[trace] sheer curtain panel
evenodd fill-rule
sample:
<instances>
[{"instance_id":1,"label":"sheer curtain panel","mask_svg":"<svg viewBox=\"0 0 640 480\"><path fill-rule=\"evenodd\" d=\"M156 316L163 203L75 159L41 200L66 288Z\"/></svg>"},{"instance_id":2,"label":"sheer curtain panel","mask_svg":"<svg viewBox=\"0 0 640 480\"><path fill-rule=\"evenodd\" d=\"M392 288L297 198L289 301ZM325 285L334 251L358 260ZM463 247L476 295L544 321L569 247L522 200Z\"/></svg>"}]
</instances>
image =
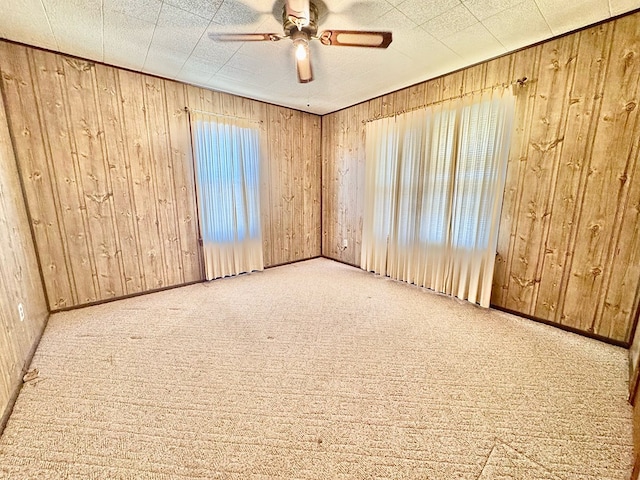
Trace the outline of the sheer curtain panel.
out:
<instances>
[{"instance_id":1,"label":"sheer curtain panel","mask_svg":"<svg viewBox=\"0 0 640 480\"><path fill-rule=\"evenodd\" d=\"M259 130L254 122L243 119L214 116L196 112L190 112L194 152L199 215L206 276L207 280L264 269L260 220L259 167Z\"/></svg>"},{"instance_id":2,"label":"sheer curtain panel","mask_svg":"<svg viewBox=\"0 0 640 480\"><path fill-rule=\"evenodd\" d=\"M515 103L510 89L501 88L448 101L400 115L368 122L366 130L365 210L364 214L361 268L455 296L483 306L489 306L499 224Z\"/></svg>"}]
</instances>

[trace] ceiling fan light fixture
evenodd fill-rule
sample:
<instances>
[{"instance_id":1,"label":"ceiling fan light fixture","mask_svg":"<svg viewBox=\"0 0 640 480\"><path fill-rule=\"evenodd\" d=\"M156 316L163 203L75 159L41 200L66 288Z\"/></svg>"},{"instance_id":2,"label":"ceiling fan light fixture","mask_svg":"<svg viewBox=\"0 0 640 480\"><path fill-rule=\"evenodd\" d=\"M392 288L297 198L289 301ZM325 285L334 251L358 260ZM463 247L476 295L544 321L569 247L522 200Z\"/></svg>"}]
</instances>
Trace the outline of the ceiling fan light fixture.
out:
<instances>
[{"instance_id":1,"label":"ceiling fan light fixture","mask_svg":"<svg viewBox=\"0 0 640 480\"><path fill-rule=\"evenodd\" d=\"M298 60L302 60L306 58L308 55L308 47L301 43L300 42L296 48L296 57Z\"/></svg>"},{"instance_id":2,"label":"ceiling fan light fixture","mask_svg":"<svg viewBox=\"0 0 640 480\"><path fill-rule=\"evenodd\" d=\"M307 57L301 60L296 60L296 67L298 78L299 83L307 83L313 81L313 74L310 59L307 55Z\"/></svg>"},{"instance_id":3,"label":"ceiling fan light fixture","mask_svg":"<svg viewBox=\"0 0 640 480\"><path fill-rule=\"evenodd\" d=\"M265 41L277 41L288 37L293 42L296 67L299 83L307 83L314 80L311 62L309 44L311 40L318 40L322 45L379 48L386 49L392 41L392 31L335 30L325 30L318 35L318 8L313 0L276 0L277 3L283 2L282 15L282 21L283 33L209 33L209 37L217 41L233 41L242 42Z\"/></svg>"},{"instance_id":4,"label":"ceiling fan light fixture","mask_svg":"<svg viewBox=\"0 0 640 480\"><path fill-rule=\"evenodd\" d=\"M298 76L298 81L301 83L307 83L313 80L313 76L310 58L309 45L310 35L305 31L294 31L291 36L295 51L296 63L296 68Z\"/></svg>"},{"instance_id":5,"label":"ceiling fan light fixture","mask_svg":"<svg viewBox=\"0 0 640 480\"><path fill-rule=\"evenodd\" d=\"M296 60L302 60L306 59L309 55L309 37L307 33L300 31L302 32L296 32L293 36L293 43L295 50Z\"/></svg>"}]
</instances>

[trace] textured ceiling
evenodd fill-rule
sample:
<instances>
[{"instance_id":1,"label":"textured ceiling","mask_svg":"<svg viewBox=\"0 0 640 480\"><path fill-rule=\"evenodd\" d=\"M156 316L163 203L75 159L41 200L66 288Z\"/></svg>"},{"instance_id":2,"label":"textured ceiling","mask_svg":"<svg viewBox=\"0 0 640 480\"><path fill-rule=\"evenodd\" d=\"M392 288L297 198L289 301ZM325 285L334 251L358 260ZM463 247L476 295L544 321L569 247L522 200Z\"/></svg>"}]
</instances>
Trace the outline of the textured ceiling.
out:
<instances>
[{"instance_id":1,"label":"textured ceiling","mask_svg":"<svg viewBox=\"0 0 640 480\"><path fill-rule=\"evenodd\" d=\"M283 0L77 0L1 0L0 37L135 70L318 114L325 114L368 99L638 8L639 0L318 0L320 29L347 29L392 30L393 42L387 50L329 46L311 42L311 52L315 80L307 84L297 84L293 47L288 39L277 42L217 43L208 38L208 32L282 32L281 13Z\"/></svg>"}]
</instances>

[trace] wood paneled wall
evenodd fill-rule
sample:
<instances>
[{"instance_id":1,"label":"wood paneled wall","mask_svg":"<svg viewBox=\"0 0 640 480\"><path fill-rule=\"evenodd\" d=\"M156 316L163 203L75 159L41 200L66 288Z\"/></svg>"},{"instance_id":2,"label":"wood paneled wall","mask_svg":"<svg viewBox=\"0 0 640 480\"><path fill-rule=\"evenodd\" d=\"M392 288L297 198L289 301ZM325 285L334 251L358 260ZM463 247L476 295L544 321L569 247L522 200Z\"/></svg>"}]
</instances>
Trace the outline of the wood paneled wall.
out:
<instances>
[{"instance_id":1,"label":"wood paneled wall","mask_svg":"<svg viewBox=\"0 0 640 480\"><path fill-rule=\"evenodd\" d=\"M201 280L201 255L199 250L189 124L185 106L206 111L252 118L260 122L263 133L263 183L262 220L266 267L320 255L320 180L321 168L320 117L128 71L6 42L0 42L0 67L9 125L30 211L48 299L53 310Z\"/></svg>"},{"instance_id":2,"label":"wood paneled wall","mask_svg":"<svg viewBox=\"0 0 640 480\"><path fill-rule=\"evenodd\" d=\"M464 93L528 77L528 84L518 90L515 132L511 149L500 228L492 301L497 306L623 342L629 342L637 305L640 274L640 173L637 168L640 131L638 108L640 64L640 14L636 13L372 100L323 117L323 255L359 266L364 193L364 120L445 99Z\"/></svg>"},{"instance_id":3,"label":"wood paneled wall","mask_svg":"<svg viewBox=\"0 0 640 480\"><path fill-rule=\"evenodd\" d=\"M44 328L48 312L35 252L8 129L3 99L0 94L0 431L8 413L7 409L21 383L23 369ZM24 319L21 320L18 308L19 303L23 304Z\"/></svg>"}]
</instances>

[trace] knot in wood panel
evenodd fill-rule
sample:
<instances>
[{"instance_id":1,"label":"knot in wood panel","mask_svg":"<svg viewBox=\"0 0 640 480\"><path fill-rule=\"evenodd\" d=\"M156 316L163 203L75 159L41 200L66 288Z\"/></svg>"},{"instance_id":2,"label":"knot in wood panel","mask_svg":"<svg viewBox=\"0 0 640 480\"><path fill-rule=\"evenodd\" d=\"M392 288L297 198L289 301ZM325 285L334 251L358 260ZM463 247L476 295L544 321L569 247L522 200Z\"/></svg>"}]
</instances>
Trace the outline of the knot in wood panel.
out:
<instances>
[{"instance_id":1,"label":"knot in wood panel","mask_svg":"<svg viewBox=\"0 0 640 480\"><path fill-rule=\"evenodd\" d=\"M531 145L535 150L540 152L544 154L553 149L560 143L564 141L564 137L560 137L553 140L549 142L537 142L539 143L532 142Z\"/></svg>"},{"instance_id":2,"label":"knot in wood panel","mask_svg":"<svg viewBox=\"0 0 640 480\"><path fill-rule=\"evenodd\" d=\"M76 70L81 71L88 71L95 67L95 62L91 62L72 58L65 58L64 60L68 65Z\"/></svg>"},{"instance_id":3,"label":"knot in wood panel","mask_svg":"<svg viewBox=\"0 0 640 480\"><path fill-rule=\"evenodd\" d=\"M516 275L512 275L512 277L520 287L524 288L528 288L533 286L535 284L534 280L530 280L523 278L520 277Z\"/></svg>"},{"instance_id":4,"label":"knot in wood panel","mask_svg":"<svg viewBox=\"0 0 640 480\"><path fill-rule=\"evenodd\" d=\"M611 303L612 302L606 301L604 303L604 307L609 310L613 310L615 312L619 312L620 310L620 305Z\"/></svg>"},{"instance_id":5,"label":"knot in wood panel","mask_svg":"<svg viewBox=\"0 0 640 480\"><path fill-rule=\"evenodd\" d=\"M601 225L597 223L592 223L588 228L591 232L592 236L597 236L602 227Z\"/></svg>"},{"instance_id":6,"label":"knot in wood panel","mask_svg":"<svg viewBox=\"0 0 640 480\"><path fill-rule=\"evenodd\" d=\"M624 73L626 74L627 69L628 69L632 66L634 59L635 55L635 51L629 51L623 55L624 63Z\"/></svg>"},{"instance_id":7,"label":"knot in wood panel","mask_svg":"<svg viewBox=\"0 0 640 480\"><path fill-rule=\"evenodd\" d=\"M596 267L592 267L589 272L594 278L602 274L602 269L598 266Z\"/></svg>"},{"instance_id":8,"label":"knot in wood panel","mask_svg":"<svg viewBox=\"0 0 640 480\"><path fill-rule=\"evenodd\" d=\"M543 301L543 306L544 306L550 311L555 311L556 309L556 304L552 302L548 301Z\"/></svg>"},{"instance_id":9,"label":"knot in wood panel","mask_svg":"<svg viewBox=\"0 0 640 480\"><path fill-rule=\"evenodd\" d=\"M632 102L628 102L625 106L625 110L628 112L629 112L633 111L636 107L637 106L636 102L630 101Z\"/></svg>"},{"instance_id":10,"label":"knot in wood panel","mask_svg":"<svg viewBox=\"0 0 640 480\"><path fill-rule=\"evenodd\" d=\"M85 196L91 200L99 204L105 203L104 202L113 195L112 192L107 192L109 193L99 194L85 194Z\"/></svg>"},{"instance_id":11,"label":"knot in wood panel","mask_svg":"<svg viewBox=\"0 0 640 480\"><path fill-rule=\"evenodd\" d=\"M567 163L566 161L566 166L574 170L579 170L582 168L582 164L578 158L578 160L574 159L570 159Z\"/></svg>"},{"instance_id":12,"label":"knot in wood panel","mask_svg":"<svg viewBox=\"0 0 640 480\"><path fill-rule=\"evenodd\" d=\"M83 119L81 123L81 128L82 134L91 139L95 138L87 122Z\"/></svg>"}]
</instances>

